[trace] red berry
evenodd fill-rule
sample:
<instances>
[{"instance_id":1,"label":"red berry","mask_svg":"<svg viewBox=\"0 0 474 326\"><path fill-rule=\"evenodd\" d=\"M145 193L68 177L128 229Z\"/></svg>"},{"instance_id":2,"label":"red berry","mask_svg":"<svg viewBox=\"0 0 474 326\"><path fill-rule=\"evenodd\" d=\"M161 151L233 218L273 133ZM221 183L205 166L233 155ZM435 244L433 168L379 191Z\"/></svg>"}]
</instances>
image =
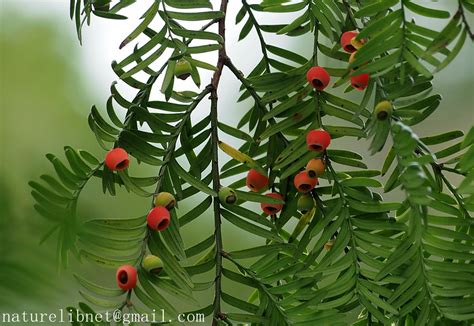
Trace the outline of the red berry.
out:
<instances>
[{"instance_id":1,"label":"red berry","mask_svg":"<svg viewBox=\"0 0 474 326\"><path fill-rule=\"evenodd\" d=\"M261 208L264 212L265 214L269 215L273 215L279 212L283 208L283 204L275 204L265 203L261 203ZM266 196L271 197L277 199L283 200L283 197L278 193L269 193L264 196Z\"/></svg>"},{"instance_id":2,"label":"red berry","mask_svg":"<svg viewBox=\"0 0 474 326\"><path fill-rule=\"evenodd\" d=\"M129 290L133 289L136 285L137 281L137 272L135 268L133 266L129 265L124 265L117 269L116 276L116 280L119 287L124 290Z\"/></svg>"},{"instance_id":3,"label":"red berry","mask_svg":"<svg viewBox=\"0 0 474 326\"><path fill-rule=\"evenodd\" d=\"M314 66L307 71L307 75L306 76L308 81L314 88L318 90L322 90L327 87L330 81L330 76L327 71L323 68L318 66Z\"/></svg>"},{"instance_id":4,"label":"red berry","mask_svg":"<svg viewBox=\"0 0 474 326\"><path fill-rule=\"evenodd\" d=\"M294 178L294 184L298 191L304 193L311 191L315 187L318 182L318 178L316 177L310 177L306 171L300 171Z\"/></svg>"},{"instance_id":5,"label":"red berry","mask_svg":"<svg viewBox=\"0 0 474 326\"><path fill-rule=\"evenodd\" d=\"M105 159L105 163L108 168L113 171L120 171L126 169L129 165L129 157L127 152L122 148L114 148L107 153Z\"/></svg>"},{"instance_id":6,"label":"red berry","mask_svg":"<svg viewBox=\"0 0 474 326\"><path fill-rule=\"evenodd\" d=\"M322 129L317 129L319 130L312 130L307 134L306 139L307 146L308 150L314 151L317 152L321 152L325 150L329 145L331 140L331 138L330 134L326 131Z\"/></svg>"},{"instance_id":7,"label":"red berry","mask_svg":"<svg viewBox=\"0 0 474 326\"><path fill-rule=\"evenodd\" d=\"M370 77L369 74L365 73L360 75L355 76L351 76L351 85L356 89L361 91L365 89L368 85Z\"/></svg>"},{"instance_id":8,"label":"red berry","mask_svg":"<svg viewBox=\"0 0 474 326\"><path fill-rule=\"evenodd\" d=\"M161 231L165 230L168 226L170 222L170 213L165 207L159 206L152 208L148 214L147 219L147 223L149 227L153 230L157 231Z\"/></svg>"},{"instance_id":9,"label":"red berry","mask_svg":"<svg viewBox=\"0 0 474 326\"><path fill-rule=\"evenodd\" d=\"M322 175L325 169L325 165L324 161L320 158L316 158L309 160L306 166L306 170L308 174L310 177L314 177Z\"/></svg>"},{"instance_id":10,"label":"red berry","mask_svg":"<svg viewBox=\"0 0 474 326\"><path fill-rule=\"evenodd\" d=\"M250 169L248 173L246 179L246 184L249 189L255 192L261 191L264 188L268 185L269 181L268 177L265 176L260 173L254 169Z\"/></svg>"},{"instance_id":11,"label":"red berry","mask_svg":"<svg viewBox=\"0 0 474 326\"><path fill-rule=\"evenodd\" d=\"M351 53L357 50L351 43L351 40L356 37L359 33L356 31L347 31L342 34L340 41L341 46L346 52Z\"/></svg>"}]
</instances>

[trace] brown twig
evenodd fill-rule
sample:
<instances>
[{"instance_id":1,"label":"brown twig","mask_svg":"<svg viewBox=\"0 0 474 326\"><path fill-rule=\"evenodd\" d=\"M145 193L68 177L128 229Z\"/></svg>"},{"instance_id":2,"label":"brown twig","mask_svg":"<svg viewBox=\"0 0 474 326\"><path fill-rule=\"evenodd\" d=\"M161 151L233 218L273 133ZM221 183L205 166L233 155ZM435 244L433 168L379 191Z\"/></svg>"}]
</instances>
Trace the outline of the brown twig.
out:
<instances>
[{"instance_id":1,"label":"brown twig","mask_svg":"<svg viewBox=\"0 0 474 326\"><path fill-rule=\"evenodd\" d=\"M471 40L474 40L474 34L471 29L469 24L468 23L467 18L464 11L464 8L461 1L459 0L458 3L459 3L458 12L461 16L462 21L469 36Z\"/></svg>"},{"instance_id":2,"label":"brown twig","mask_svg":"<svg viewBox=\"0 0 474 326\"><path fill-rule=\"evenodd\" d=\"M223 38L222 46L219 50L218 56L217 69L214 73L211 82L211 90L210 94L211 104L210 114L211 122L212 169L213 183L213 187L214 191L218 192L220 188L220 179L218 159L218 90L223 68L227 59L225 44L225 17L227 10L228 0L221 0L220 11L224 13L224 17L221 18L218 23L218 34ZM214 213L216 256L215 294L214 295L214 309L212 325L217 325L219 320L225 318L222 313L220 304L221 298L222 259L223 247L221 229L221 216L219 199L214 197L213 201Z\"/></svg>"}]
</instances>

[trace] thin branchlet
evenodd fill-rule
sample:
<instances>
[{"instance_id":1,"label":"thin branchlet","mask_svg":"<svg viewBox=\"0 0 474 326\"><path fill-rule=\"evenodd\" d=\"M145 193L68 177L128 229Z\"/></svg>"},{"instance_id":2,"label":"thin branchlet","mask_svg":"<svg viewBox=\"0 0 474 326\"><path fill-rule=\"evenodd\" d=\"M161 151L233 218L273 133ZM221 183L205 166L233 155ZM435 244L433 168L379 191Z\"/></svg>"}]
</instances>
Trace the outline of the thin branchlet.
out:
<instances>
[{"instance_id":1,"label":"thin branchlet","mask_svg":"<svg viewBox=\"0 0 474 326\"><path fill-rule=\"evenodd\" d=\"M459 0L458 3L458 14L462 15L461 16L461 18L467 33L472 41L473 39L474 41L474 34L468 22L468 18L466 17L466 13L465 13L463 4L461 0Z\"/></svg>"},{"instance_id":2,"label":"thin branchlet","mask_svg":"<svg viewBox=\"0 0 474 326\"><path fill-rule=\"evenodd\" d=\"M270 62L267 49L267 45L264 38L260 25L257 20L253 12L251 7L247 2L246 0L242 0L242 4L245 8L249 15L249 18L254 26L258 37L265 64L266 70L269 74L271 71L270 66Z\"/></svg>"},{"instance_id":3,"label":"thin branchlet","mask_svg":"<svg viewBox=\"0 0 474 326\"><path fill-rule=\"evenodd\" d=\"M214 192L218 193L220 188L220 175L218 157L218 91L223 68L227 59L225 43L225 17L227 10L228 0L221 0L220 11L224 13L224 17L218 21L218 33L223 39L222 45L218 53L217 69L212 76L210 96L211 102L210 114L211 120L211 146L212 156L211 167ZM222 281L222 257L223 245L221 227L221 218L220 203L218 197L213 198L214 222L215 229L214 233L215 241L215 258L216 260L214 302L213 325L217 325L219 320L226 318L221 312Z\"/></svg>"}]
</instances>

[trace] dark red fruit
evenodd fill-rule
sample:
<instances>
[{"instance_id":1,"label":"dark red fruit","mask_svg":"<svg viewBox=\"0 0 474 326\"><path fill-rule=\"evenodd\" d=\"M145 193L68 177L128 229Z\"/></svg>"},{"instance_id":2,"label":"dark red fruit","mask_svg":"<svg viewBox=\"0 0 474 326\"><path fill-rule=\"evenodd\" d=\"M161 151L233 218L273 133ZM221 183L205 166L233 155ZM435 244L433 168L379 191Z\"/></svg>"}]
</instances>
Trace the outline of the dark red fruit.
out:
<instances>
[{"instance_id":1,"label":"dark red fruit","mask_svg":"<svg viewBox=\"0 0 474 326\"><path fill-rule=\"evenodd\" d=\"M137 281L137 271L133 266L129 265L124 265L117 269L116 276L116 280L119 287L124 290L129 290L133 289L136 285Z\"/></svg>"},{"instance_id":2,"label":"dark red fruit","mask_svg":"<svg viewBox=\"0 0 474 326\"><path fill-rule=\"evenodd\" d=\"M356 89L361 91L365 89L368 85L370 77L369 74L365 73L360 75L355 76L351 76L351 85Z\"/></svg>"},{"instance_id":3,"label":"dark red fruit","mask_svg":"<svg viewBox=\"0 0 474 326\"><path fill-rule=\"evenodd\" d=\"M342 34L340 41L341 46L346 52L351 53L356 51L357 50L351 42L359 33L356 31L347 31Z\"/></svg>"},{"instance_id":4,"label":"dark red fruit","mask_svg":"<svg viewBox=\"0 0 474 326\"><path fill-rule=\"evenodd\" d=\"M273 215L277 213L282 210L283 206L283 204L275 204L265 203L261 203L261 207L265 214L269 215ZM278 193L269 193L264 196L266 196L278 199L283 200L283 197Z\"/></svg>"},{"instance_id":5,"label":"dark red fruit","mask_svg":"<svg viewBox=\"0 0 474 326\"><path fill-rule=\"evenodd\" d=\"M268 177L264 175L263 175L254 169L250 169L248 173L246 179L246 184L249 189L255 192L261 191L263 189L268 185L269 181Z\"/></svg>"},{"instance_id":6,"label":"dark red fruit","mask_svg":"<svg viewBox=\"0 0 474 326\"><path fill-rule=\"evenodd\" d=\"M311 191L315 187L318 182L318 178L314 177L310 177L306 171L301 171L301 172L297 174L294 178L294 184L298 191L304 193Z\"/></svg>"},{"instance_id":7,"label":"dark red fruit","mask_svg":"<svg viewBox=\"0 0 474 326\"><path fill-rule=\"evenodd\" d=\"M331 140L331 138L330 134L326 131L322 129L317 129L319 130L312 130L307 134L306 139L307 146L308 150L314 151L317 152L321 152L325 150L329 145Z\"/></svg>"},{"instance_id":8,"label":"dark red fruit","mask_svg":"<svg viewBox=\"0 0 474 326\"><path fill-rule=\"evenodd\" d=\"M147 223L150 228L156 231L162 231L166 229L169 225L170 221L170 213L165 207L159 206L152 208L148 214L147 219Z\"/></svg>"},{"instance_id":9,"label":"dark red fruit","mask_svg":"<svg viewBox=\"0 0 474 326\"><path fill-rule=\"evenodd\" d=\"M308 81L314 88L318 90L322 90L327 87L330 81L330 76L327 71L323 68L318 66L314 66L307 71L307 75L306 76Z\"/></svg>"}]
</instances>

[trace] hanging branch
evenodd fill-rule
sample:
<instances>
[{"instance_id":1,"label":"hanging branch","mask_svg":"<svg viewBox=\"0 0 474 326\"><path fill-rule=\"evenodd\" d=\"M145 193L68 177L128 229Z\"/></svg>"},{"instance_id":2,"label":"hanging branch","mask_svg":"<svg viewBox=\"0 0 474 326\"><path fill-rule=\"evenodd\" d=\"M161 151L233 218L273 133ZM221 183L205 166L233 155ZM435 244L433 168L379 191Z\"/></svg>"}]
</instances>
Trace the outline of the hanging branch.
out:
<instances>
[{"instance_id":1,"label":"hanging branch","mask_svg":"<svg viewBox=\"0 0 474 326\"><path fill-rule=\"evenodd\" d=\"M121 48L143 39L123 61L111 65L123 83L139 91L130 102L113 84L105 116L93 106L88 123L103 150L118 149L121 162L98 159L89 152L65 147L66 164L51 153L47 156L54 166L57 176L42 176L42 183L31 182L37 211L55 224L45 238L58 231L58 254L64 262L69 251L78 258L113 269L118 287L110 287L76 274L82 298L95 307L144 313L162 308L171 322L178 322L176 302L185 302L195 309L188 313L212 317L212 325L240 323L297 326L306 325L391 323L420 324L472 320L472 272L468 267L474 258L469 182L474 132L470 132L462 141L433 154L430 146L443 144L465 136L461 130L420 138L410 129L438 110L442 96L430 95L432 76L455 59L472 33L466 16L473 6L462 0L455 15L412 0L367 2L359 1L262 1L259 5L243 1L235 22L245 21L238 39L243 39L254 29L262 55L250 73L243 73L228 55L225 28L229 21L228 0L221 0L219 10L214 10L209 0L184 1L170 0L153 2L121 44ZM152 200L152 208L145 217L142 210L133 217L82 219L75 214L79 196L90 178L101 177L104 193L115 196L117 186ZM224 66L239 81L242 94L237 101L251 97L251 105L235 127L222 122L219 97ZM124 19L120 12L135 1L121 1L111 7L109 2L71 0L71 16L75 21L80 40L83 26L94 18ZM365 143L370 138L373 153L382 150L389 134L394 140L381 171L369 170L366 158L338 142L337 137ZM314 52L307 58L295 50L268 44L266 33L295 38L312 32ZM340 87L356 72L370 74L372 81L361 88L351 84L345 91L365 91L360 103L354 103L343 95L333 95L330 78L339 78L332 86ZM215 226L190 246L181 234L182 227L200 222L211 209ZM234 251L224 250L223 219L247 236L261 240L257 246L243 240ZM341 35L355 27L358 31L345 51L358 49L346 69L317 66L323 62L347 61L351 54L340 51ZM441 32L405 20L408 12L430 19L449 19ZM401 202L387 202L375 188L388 192L400 186L406 194ZM256 18L267 13L275 16L289 12L292 20L263 24ZM213 301L201 308L193 295L213 288ZM190 117L209 95L209 114L196 121ZM153 176L134 176L138 163L155 167L159 171ZM200 91L179 90L180 80L190 77ZM211 81L201 88L201 69L214 71ZM201 53L217 53L216 64L197 59ZM466 178L458 189L444 171ZM324 71L325 82L319 85L308 71ZM326 135L327 145L312 141L313 132ZM237 148L218 139L223 133L236 140ZM225 287L224 279L239 285L235 294ZM200 30L186 27L189 21L204 21ZM151 96L159 81L163 96ZM94 310L85 303L78 304L83 313ZM219 157L220 150L232 159L224 163ZM348 311L362 310L356 321ZM164 64L154 67L159 58L167 59ZM375 91L374 110L368 109ZM379 178L394 168L387 180ZM245 286L253 294L243 297ZM455 154L443 164L438 160ZM210 30L217 23L217 32Z\"/></svg>"}]
</instances>

